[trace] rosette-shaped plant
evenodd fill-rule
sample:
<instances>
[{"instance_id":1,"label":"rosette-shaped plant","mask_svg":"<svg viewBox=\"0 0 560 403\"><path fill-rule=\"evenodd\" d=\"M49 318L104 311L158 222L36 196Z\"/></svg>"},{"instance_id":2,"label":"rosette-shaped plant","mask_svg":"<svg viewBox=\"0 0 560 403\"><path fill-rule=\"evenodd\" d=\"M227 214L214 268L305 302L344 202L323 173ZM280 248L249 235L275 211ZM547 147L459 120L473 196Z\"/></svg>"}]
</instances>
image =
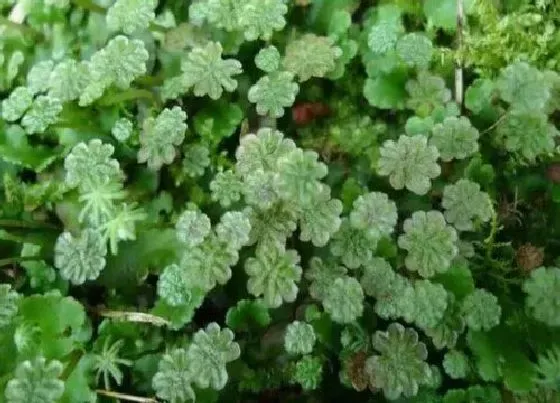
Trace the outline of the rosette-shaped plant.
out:
<instances>
[{"instance_id":1,"label":"rosette-shaped plant","mask_svg":"<svg viewBox=\"0 0 560 403\"><path fill-rule=\"evenodd\" d=\"M436 326L443 318L446 311L448 300L448 294L445 288L440 284L433 283L428 280L417 280L414 284L414 300L416 311L414 318L414 322L419 328L424 329Z\"/></svg>"},{"instance_id":2,"label":"rosette-shaped plant","mask_svg":"<svg viewBox=\"0 0 560 403\"><path fill-rule=\"evenodd\" d=\"M333 237L330 243L330 250L333 255L340 258L344 265L351 269L355 269L367 263L371 257L376 247L376 239L369 239L365 231L356 229L351 226L349 220L346 218L342 220L339 231Z\"/></svg>"},{"instance_id":3,"label":"rosette-shaped plant","mask_svg":"<svg viewBox=\"0 0 560 403\"><path fill-rule=\"evenodd\" d=\"M61 102L65 102L79 99L82 92L88 84L89 78L89 66L88 62L84 61L79 62L72 59L64 59L58 63L46 77L42 78L48 87L48 96L59 99Z\"/></svg>"},{"instance_id":4,"label":"rosette-shaped plant","mask_svg":"<svg viewBox=\"0 0 560 403\"><path fill-rule=\"evenodd\" d=\"M436 147L428 145L428 140L425 136L419 135L411 137L403 135L396 142L392 140L387 140L380 149L380 157L377 164L377 171L380 176L389 176L389 181L392 187L398 190L405 188L417 194L423 195L427 193L431 186L431 179L440 175L441 169L437 163L437 159L439 155Z\"/></svg>"},{"instance_id":5,"label":"rosette-shaped plant","mask_svg":"<svg viewBox=\"0 0 560 403\"><path fill-rule=\"evenodd\" d=\"M261 49L255 58L255 63L258 68L263 71L267 73L271 73L278 70L280 66L281 57L279 52L277 48L273 45L269 45L268 47Z\"/></svg>"},{"instance_id":6,"label":"rosette-shaped plant","mask_svg":"<svg viewBox=\"0 0 560 403\"><path fill-rule=\"evenodd\" d=\"M236 151L236 160L237 158L236 169L237 173L244 177L258 170L267 171L276 171L277 160L282 157L287 155L297 147L292 139L286 139L281 132L270 128L263 128L258 130L256 134L249 134L241 138L239 146Z\"/></svg>"},{"instance_id":7,"label":"rosette-shaped plant","mask_svg":"<svg viewBox=\"0 0 560 403\"><path fill-rule=\"evenodd\" d=\"M172 402L181 403L195 399L195 394L192 388L192 372L190 366L192 362L185 349L174 349L168 353L164 354L158 365L158 369L152 380L152 385L158 398Z\"/></svg>"},{"instance_id":8,"label":"rosette-shaped plant","mask_svg":"<svg viewBox=\"0 0 560 403\"><path fill-rule=\"evenodd\" d=\"M200 330L194 334L192 341L187 351L186 358L189 363L189 367L192 379L199 387L204 388L211 387L216 390L221 390L226 385L228 378L228 374L226 368L227 363L238 359L240 355L240 347L234 340L234 333L228 328L221 329L217 323L210 323L204 330Z\"/></svg>"},{"instance_id":9,"label":"rosette-shaped plant","mask_svg":"<svg viewBox=\"0 0 560 403\"><path fill-rule=\"evenodd\" d=\"M1 109L3 119L9 122L15 121L19 119L31 105L33 101L33 95L31 91L26 87L17 87L10 93L9 97L3 100L1 104L2 108Z\"/></svg>"},{"instance_id":10,"label":"rosette-shaped plant","mask_svg":"<svg viewBox=\"0 0 560 403\"><path fill-rule=\"evenodd\" d=\"M133 124L129 119L125 118L121 118L116 121L111 130L111 133L115 139L116 139L120 142L126 142L131 135L133 130Z\"/></svg>"},{"instance_id":11,"label":"rosette-shaped plant","mask_svg":"<svg viewBox=\"0 0 560 403\"><path fill-rule=\"evenodd\" d=\"M201 97L207 95L214 100L219 99L222 95L224 90L231 92L237 88L237 81L231 77L242 73L242 67L240 62L234 59L222 59L222 47L220 43L216 42L209 42L203 47L198 47L193 49L182 62L181 66L183 81L186 90L193 87L194 96Z\"/></svg>"},{"instance_id":12,"label":"rosette-shaped plant","mask_svg":"<svg viewBox=\"0 0 560 403\"><path fill-rule=\"evenodd\" d=\"M403 29L403 26L393 21L379 21L378 23L371 26L368 36L368 46L371 51L376 54L384 54L395 48L399 35Z\"/></svg>"},{"instance_id":13,"label":"rosette-shaped plant","mask_svg":"<svg viewBox=\"0 0 560 403\"><path fill-rule=\"evenodd\" d=\"M421 33L413 32L401 37L396 44L396 51L398 55L407 65L415 67L419 69L424 69L428 67L432 58L433 50L433 46L431 40L425 35Z\"/></svg>"},{"instance_id":14,"label":"rosette-shaped plant","mask_svg":"<svg viewBox=\"0 0 560 403\"><path fill-rule=\"evenodd\" d=\"M187 304L191 300L193 284L189 284L185 269L175 264L173 264L166 267L163 271L158 280L157 287L157 294L167 302L171 306L179 306Z\"/></svg>"},{"instance_id":15,"label":"rosette-shaped plant","mask_svg":"<svg viewBox=\"0 0 560 403\"><path fill-rule=\"evenodd\" d=\"M194 178L199 177L204 175L204 171L210 164L210 152L207 146L200 144L192 144L187 146L184 152L182 163L182 172L190 177Z\"/></svg>"},{"instance_id":16,"label":"rosette-shaped plant","mask_svg":"<svg viewBox=\"0 0 560 403\"><path fill-rule=\"evenodd\" d=\"M64 163L66 174L65 180L68 185L74 187L78 186L83 190L88 190L113 181L119 181L124 177L117 160L111 157L114 151L114 147L109 144L104 144L98 139L93 139L86 143L78 143L66 157Z\"/></svg>"},{"instance_id":17,"label":"rosette-shaped plant","mask_svg":"<svg viewBox=\"0 0 560 403\"><path fill-rule=\"evenodd\" d=\"M527 295L525 304L532 316L536 319L551 326L560 326L560 269L555 267L541 267L531 272L530 278L525 281L523 285L523 290Z\"/></svg>"},{"instance_id":18,"label":"rosette-shaped plant","mask_svg":"<svg viewBox=\"0 0 560 403\"><path fill-rule=\"evenodd\" d=\"M486 222L491 219L493 210L491 198L487 193L480 190L480 185L467 179L461 179L453 184L445 186L443 193L442 204L445 210L444 215L447 222L453 225L458 231L470 231L475 229L474 223L478 221L482 222Z\"/></svg>"},{"instance_id":19,"label":"rosette-shaped plant","mask_svg":"<svg viewBox=\"0 0 560 403\"><path fill-rule=\"evenodd\" d=\"M542 72L525 62L518 61L513 63L502 69L496 84L501 99L509 103L513 109L524 111L538 111L544 108L550 96L550 86Z\"/></svg>"},{"instance_id":20,"label":"rosette-shaped plant","mask_svg":"<svg viewBox=\"0 0 560 403\"><path fill-rule=\"evenodd\" d=\"M486 331L496 326L500 323L501 309L496 296L483 289L475 289L473 292L466 296L462 303L462 312L467 326L473 330L478 331L482 330Z\"/></svg>"},{"instance_id":21,"label":"rosette-shaped plant","mask_svg":"<svg viewBox=\"0 0 560 403\"><path fill-rule=\"evenodd\" d=\"M287 326L284 338L284 346L286 351L291 354L308 354L312 352L316 339L314 329L312 325L298 321L294 321Z\"/></svg>"},{"instance_id":22,"label":"rosette-shaped plant","mask_svg":"<svg viewBox=\"0 0 560 403\"><path fill-rule=\"evenodd\" d=\"M228 207L235 202L239 201L241 197L241 192L243 188L243 185L239 177L231 170L218 172L210 184L210 188L212 200L219 202L224 207Z\"/></svg>"},{"instance_id":23,"label":"rosette-shaped plant","mask_svg":"<svg viewBox=\"0 0 560 403\"><path fill-rule=\"evenodd\" d=\"M192 284L206 291L210 290L218 284L223 285L227 283L231 277L231 267L237 263L239 257L238 250L231 247L230 244L219 239L218 236L213 233L200 244L194 247L187 248L183 254L180 265L187 271L188 281Z\"/></svg>"},{"instance_id":24,"label":"rosette-shaped plant","mask_svg":"<svg viewBox=\"0 0 560 403\"><path fill-rule=\"evenodd\" d=\"M325 186L322 194L315 194L316 200L312 204L305 207L302 211L300 218L300 239L303 241L311 241L314 246L321 247L326 245L333 234L339 230L341 223L340 215L343 209L342 202L336 199L330 199L330 193Z\"/></svg>"},{"instance_id":25,"label":"rosette-shaped plant","mask_svg":"<svg viewBox=\"0 0 560 403\"><path fill-rule=\"evenodd\" d=\"M468 118L462 116L460 117L451 116L445 118L443 122L435 125L432 130L432 134L430 138L430 144L435 146L438 149L441 159L446 162L456 159L463 159L472 155L478 151L479 147L478 142L479 132L470 122Z\"/></svg>"},{"instance_id":26,"label":"rosette-shaped plant","mask_svg":"<svg viewBox=\"0 0 560 403\"><path fill-rule=\"evenodd\" d=\"M64 382L59 379L63 371L63 366L60 361L54 360L48 362L44 357L38 357L33 360L24 361L18 365L15 371L15 377L8 381L4 394L6 398L6 403L24 403L28 402L39 403L54 403L59 401L64 391Z\"/></svg>"},{"instance_id":27,"label":"rosette-shaped plant","mask_svg":"<svg viewBox=\"0 0 560 403\"><path fill-rule=\"evenodd\" d=\"M437 349L441 350L445 348L454 348L460 335L465 331L465 321L462 315L459 304L455 302L454 296L453 298L451 293L448 297L448 306L443 318L436 326L429 328L423 329L426 334L431 338L432 342Z\"/></svg>"},{"instance_id":28,"label":"rosette-shaped plant","mask_svg":"<svg viewBox=\"0 0 560 403\"><path fill-rule=\"evenodd\" d=\"M354 277L345 276L336 279L327 290L323 299L322 303L325 310L331 317L334 322L341 323L351 323L361 316L363 311L363 306L364 294L359 282Z\"/></svg>"},{"instance_id":29,"label":"rosette-shaped plant","mask_svg":"<svg viewBox=\"0 0 560 403\"><path fill-rule=\"evenodd\" d=\"M188 246L193 247L201 244L211 231L211 222L207 215L197 210L185 210L179 217L175 225L177 238Z\"/></svg>"},{"instance_id":30,"label":"rosette-shaped plant","mask_svg":"<svg viewBox=\"0 0 560 403\"><path fill-rule=\"evenodd\" d=\"M264 210L270 209L275 203L279 201L279 195L278 195L274 185L274 180L275 174L271 171L258 170L246 176L244 180L242 192L246 203L257 207Z\"/></svg>"},{"instance_id":31,"label":"rosette-shaped plant","mask_svg":"<svg viewBox=\"0 0 560 403\"><path fill-rule=\"evenodd\" d=\"M28 72L26 78L27 87L31 92L34 95L47 90L49 86L49 77L53 70L54 65L54 61L50 60L42 60L42 61L35 63Z\"/></svg>"},{"instance_id":32,"label":"rosette-shaped plant","mask_svg":"<svg viewBox=\"0 0 560 403\"><path fill-rule=\"evenodd\" d=\"M381 237L390 235L394 230L398 217L396 204L387 197L386 193L375 192L371 192L360 196L354 201L353 208L350 214L350 223L352 227L366 231L370 239L380 239Z\"/></svg>"},{"instance_id":33,"label":"rosette-shaped plant","mask_svg":"<svg viewBox=\"0 0 560 403\"><path fill-rule=\"evenodd\" d=\"M314 77L323 77L335 68L336 60L342 56L342 50L338 47L334 45L334 40L328 37L308 33L296 40L289 43L286 48L283 63L284 68L298 76L299 80L302 82Z\"/></svg>"},{"instance_id":34,"label":"rosette-shaped plant","mask_svg":"<svg viewBox=\"0 0 560 403\"><path fill-rule=\"evenodd\" d=\"M456 230L446 224L443 214L437 211L428 211L430 212L417 211L408 219L404 223L404 229L405 233L399 237L398 242L399 247L408 251L405 261L407 269L418 272L421 276L426 278L431 277L437 273L444 273L449 267L453 258L457 255L457 235Z\"/></svg>"},{"instance_id":35,"label":"rosette-shaped plant","mask_svg":"<svg viewBox=\"0 0 560 403\"><path fill-rule=\"evenodd\" d=\"M242 212L229 211L223 214L216 228L216 233L219 240L229 245L233 249L237 250L248 244L251 227L249 218Z\"/></svg>"},{"instance_id":36,"label":"rosette-shaped plant","mask_svg":"<svg viewBox=\"0 0 560 403\"><path fill-rule=\"evenodd\" d=\"M99 232L89 228L84 230L76 237L69 232L62 233L58 238L55 245L54 254L54 264L60 271L62 277L76 285L82 284L87 280L93 280L97 278L107 263L105 258L107 251L106 241L104 240Z\"/></svg>"},{"instance_id":37,"label":"rosette-shaped plant","mask_svg":"<svg viewBox=\"0 0 560 403\"><path fill-rule=\"evenodd\" d=\"M268 307L273 308L279 307L284 302L292 302L296 299L298 288L296 284L301 279L302 271L301 267L299 266L300 258L295 250L287 250L279 245L264 245L257 248L255 257L247 259L245 266L245 270L249 277L247 288L250 294L258 297L262 295L265 303Z\"/></svg>"},{"instance_id":38,"label":"rosette-shaped plant","mask_svg":"<svg viewBox=\"0 0 560 403\"><path fill-rule=\"evenodd\" d=\"M539 375L538 382L546 388L558 389L560 382L560 346L554 346L538 356L536 368Z\"/></svg>"},{"instance_id":39,"label":"rosette-shaped plant","mask_svg":"<svg viewBox=\"0 0 560 403\"><path fill-rule=\"evenodd\" d=\"M444 356L443 362L442 364L446 374L450 376L453 379L461 379L466 377L470 371L468 358L465 354L460 351L452 350L447 352Z\"/></svg>"},{"instance_id":40,"label":"rosette-shaped plant","mask_svg":"<svg viewBox=\"0 0 560 403\"><path fill-rule=\"evenodd\" d=\"M17 314L18 308L17 304L19 296L17 292L13 290L10 284L0 284L0 329L10 324L14 316Z\"/></svg>"},{"instance_id":41,"label":"rosette-shaped plant","mask_svg":"<svg viewBox=\"0 0 560 403\"><path fill-rule=\"evenodd\" d=\"M431 113L435 108L444 104L451 99L451 92L446 88L445 81L440 77L432 75L425 71L421 71L418 75L416 80L409 80L406 85L406 89L409 95L409 97L406 104L408 108L414 110L418 116L425 117Z\"/></svg>"},{"instance_id":42,"label":"rosette-shaped plant","mask_svg":"<svg viewBox=\"0 0 560 403\"><path fill-rule=\"evenodd\" d=\"M21 120L21 124L28 134L43 133L48 127L48 126L57 122L59 114L62 112L62 104L60 100L54 97L41 95L35 98L31 106Z\"/></svg>"},{"instance_id":43,"label":"rosette-shaped plant","mask_svg":"<svg viewBox=\"0 0 560 403\"><path fill-rule=\"evenodd\" d=\"M305 278L310 281L309 292L312 297L317 300L322 300L325 296L329 288L336 279L345 276L347 272L346 268L331 261L324 262L320 257L313 257L309 263L309 268L305 270Z\"/></svg>"},{"instance_id":44,"label":"rosette-shaped plant","mask_svg":"<svg viewBox=\"0 0 560 403\"><path fill-rule=\"evenodd\" d=\"M107 10L106 19L107 27L112 31L117 31L121 30L128 35L135 33L136 31L148 28L149 24L155 19L155 14L154 10L157 5L157 0L118 0Z\"/></svg>"},{"instance_id":45,"label":"rosette-shaped plant","mask_svg":"<svg viewBox=\"0 0 560 403\"><path fill-rule=\"evenodd\" d=\"M143 41L137 39L129 40L125 35L118 35L109 41L105 47L94 54L91 58L88 66L89 76L87 84L81 93L79 101L79 106L87 106L102 96L105 90L113 84L119 88L123 89L128 88L133 80L139 76L146 73L146 63L149 58L149 54L145 46Z\"/></svg>"},{"instance_id":46,"label":"rosette-shaped plant","mask_svg":"<svg viewBox=\"0 0 560 403\"><path fill-rule=\"evenodd\" d=\"M249 101L256 104L256 110L259 115L267 115L278 118L284 116L284 108L292 106L299 90L299 85L294 82L294 74L290 72L282 71L271 73L261 78L249 89L248 96Z\"/></svg>"},{"instance_id":47,"label":"rosette-shaped plant","mask_svg":"<svg viewBox=\"0 0 560 403\"><path fill-rule=\"evenodd\" d=\"M275 245L280 247L284 247L286 240L297 228L297 215L291 207L281 203L277 203L269 209L263 210L251 208L247 208L245 211L251 222L250 244L258 243L260 245Z\"/></svg>"},{"instance_id":48,"label":"rosette-shaped plant","mask_svg":"<svg viewBox=\"0 0 560 403\"><path fill-rule=\"evenodd\" d=\"M285 14L287 13L288 7L283 0L247 0L242 7L242 11L239 15L239 23L242 31L245 37L248 41L253 41L259 38L266 41L270 40L274 32L283 29L286 24Z\"/></svg>"},{"instance_id":49,"label":"rosette-shaped plant","mask_svg":"<svg viewBox=\"0 0 560 403\"><path fill-rule=\"evenodd\" d=\"M365 293L368 295L376 298L380 296L389 289L391 284L397 275L393 270L389 262L382 258L374 257L367 262L364 267L362 276L360 280L362 286Z\"/></svg>"},{"instance_id":50,"label":"rosette-shaped plant","mask_svg":"<svg viewBox=\"0 0 560 403\"><path fill-rule=\"evenodd\" d=\"M536 158L553 152L555 147L555 139L558 135L558 131L553 125L548 123L548 118L544 113L536 112L526 112L513 110L508 113L497 128L497 134L503 141L506 149L513 153L517 153L530 162L534 162Z\"/></svg>"},{"instance_id":51,"label":"rosette-shaped plant","mask_svg":"<svg viewBox=\"0 0 560 403\"><path fill-rule=\"evenodd\" d=\"M321 360L317 357L306 355L295 364L294 372L292 378L293 381L301 385L304 390L313 390L318 388L322 380L322 368L323 366Z\"/></svg>"},{"instance_id":52,"label":"rosette-shaped plant","mask_svg":"<svg viewBox=\"0 0 560 403\"><path fill-rule=\"evenodd\" d=\"M386 333L379 331L374 334L372 343L374 348L379 353L368 358L366 365L366 371L369 376L371 387L382 389L386 398L392 400L396 399L403 395L407 397L414 397L418 392L419 386L425 383L429 380L431 370L426 361L428 354L425 344L418 341L418 333L413 328L406 328L398 323L393 323L388 326Z\"/></svg>"},{"instance_id":53,"label":"rosette-shaped plant","mask_svg":"<svg viewBox=\"0 0 560 403\"><path fill-rule=\"evenodd\" d=\"M156 170L160 169L162 165L172 163L176 155L175 146L179 145L183 142L187 125L185 121L187 117L186 113L176 106L171 109L167 108L162 111L157 117L150 117L144 120L143 124L143 128L139 138L141 146L138 152L138 162L141 163L147 162L149 168Z\"/></svg>"},{"instance_id":54,"label":"rosette-shaped plant","mask_svg":"<svg viewBox=\"0 0 560 403\"><path fill-rule=\"evenodd\" d=\"M304 151L300 148L296 148L287 154L279 158L277 162L277 172L274 183L278 194L284 199L302 206L308 206L315 200L317 196L323 194L325 185L319 181L326 176L328 172L327 166L318 160L318 154L313 151Z\"/></svg>"}]
</instances>

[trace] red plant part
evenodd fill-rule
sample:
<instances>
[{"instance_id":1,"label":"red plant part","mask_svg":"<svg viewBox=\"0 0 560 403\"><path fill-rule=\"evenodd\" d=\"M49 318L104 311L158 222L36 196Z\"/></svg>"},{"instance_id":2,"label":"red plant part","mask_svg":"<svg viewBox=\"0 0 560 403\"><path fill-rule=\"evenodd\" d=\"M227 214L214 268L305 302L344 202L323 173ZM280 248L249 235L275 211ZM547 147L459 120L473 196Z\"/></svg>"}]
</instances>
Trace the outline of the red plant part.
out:
<instances>
[{"instance_id":1,"label":"red plant part","mask_svg":"<svg viewBox=\"0 0 560 403\"><path fill-rule=\"evenodd\" d=\"M318 102L306 102L296 105L292 109L292 117L294 121L297 125L306 125L310 123L317 118L328 116L331 112L329 107L326 104Z\"/></svg>"}]
</instances>

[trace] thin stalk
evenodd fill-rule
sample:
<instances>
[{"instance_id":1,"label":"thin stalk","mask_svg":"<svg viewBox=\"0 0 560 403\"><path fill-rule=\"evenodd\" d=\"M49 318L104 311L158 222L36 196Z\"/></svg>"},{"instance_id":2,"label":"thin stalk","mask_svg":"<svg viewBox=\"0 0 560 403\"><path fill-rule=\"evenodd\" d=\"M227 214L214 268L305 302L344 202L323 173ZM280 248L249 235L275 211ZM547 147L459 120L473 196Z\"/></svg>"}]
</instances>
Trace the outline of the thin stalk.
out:
<instances>
[{"instance_id":1,"label":"thin stalk","mask_svg":"<svg viewBox=\"0 0 560 403\"><path fill-rule=\"evenodd\" d=\"M145 98L144 99L154 100L154 95L151 91L143 89L133 88L129 89L112 95L109 95L101 99L99 103L103 106L109 106L123 102L133 100Z\"/></svg>"},{"instance_id":2,"label":"thin stalk","mask_svg":"<svg viewBox=\"0 0 560 403\"><path fill-rule=\"evenodd\" d=\"M131 395L126 394L107 390L98 389L96 392L99 395L122 400L126 401L142 403L158 403L158 401L152 398L143 397Z\"/></svg>"},{"instance_id":3,"label":"thin stalk","mask_svg":"<svg viewBox=\"0 0 560 403\"><path fill-rule=\"evenodd\" d=\"M458 56L456 60L455 77L455 100L458 106L461 108L463 104L464 85L463 72L462 61ZM456 47L460 54L462 49L463 41L464 12L464 7L463 0L457 0L456 31Z\"/></svg>"},{"instance_id":4,"label":"thin stalk","mask_svg":"<svg viewBox=\"0 0 560 403\"><path fill-rule=\"evenodd\" d=\"M26 25L15 22L5 17L0 15L0 26L3 25L7 26L9 29L13 29L18 31L24 35L27 35L35 37L41 37L42 35L40 32Z\"/></svg>"},{"instance_id":5,"label":"thin stalk","mask_svg":"<svg viewBox=\"0 0 560 403\"><path fill-rule=\"evenodd\" d=\"M92 0L72 0L72 1L75 5L88 11L100 14L104 14L106 13L106 9L93 2Z\"/></svg>"}]
</instances>

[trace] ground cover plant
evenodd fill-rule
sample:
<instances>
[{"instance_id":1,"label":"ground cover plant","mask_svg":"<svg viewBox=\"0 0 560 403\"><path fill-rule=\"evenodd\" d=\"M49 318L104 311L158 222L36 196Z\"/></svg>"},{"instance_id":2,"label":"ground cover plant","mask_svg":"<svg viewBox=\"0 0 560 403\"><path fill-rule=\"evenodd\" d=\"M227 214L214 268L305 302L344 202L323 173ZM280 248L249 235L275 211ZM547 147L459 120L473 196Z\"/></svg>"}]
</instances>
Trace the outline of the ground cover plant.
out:
<instances>
[{"instance_id":1,"label":"ground cover plant","mask_svg":"<svg viewBox=\"0 0 560 403\"><path fill-rule=\"evenodd\" d=\"M560 115L560 2L547 0L0 0L0 401L9 403L90 402L305 402L560 403L560 151L557 126Z\"/></svg>"}]
</instances>

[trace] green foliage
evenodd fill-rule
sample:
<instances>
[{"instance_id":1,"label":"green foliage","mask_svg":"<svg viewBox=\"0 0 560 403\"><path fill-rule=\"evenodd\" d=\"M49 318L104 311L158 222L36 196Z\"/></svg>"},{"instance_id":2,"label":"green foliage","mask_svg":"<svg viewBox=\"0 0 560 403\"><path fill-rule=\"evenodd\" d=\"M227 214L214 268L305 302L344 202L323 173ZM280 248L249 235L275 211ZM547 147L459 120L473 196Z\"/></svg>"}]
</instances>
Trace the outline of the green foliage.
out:
<instances>
[{"instance_id":1,"label":"green foliage","mask_svg":"<svg viewBox=\"0 0 560 403\"><path fill-rule=\"evenodd\" d=\"M480 330L489 330L500 323L501 308L496 297L484 289L476 289L463 300L462 305L462 309L466 324L470 328L477 331Z\"/></svg>"},{"instance_id":2,"label":"green foliage","mask_svg":"<svg viewBox=\"0 0 560 403\"><path fill-rule=\"evenodd\" d=\"M18 308L17 304L19 295L13 290L9 284L0 284L0 328L8 326L17 312Z\"/></svg>"},{"instance_id":3,"label":"green foliage","mask_svg":"<svg viewBox=\"0 0 560 403\"><path fill-rule=\"evenodd\" d=\"M301 278L302 270L299 264L300 258L296 251L278 247L268 247L258 247L255 256L246 260L245 270L249 277L247 284L247 289L250 294L258 297L262 295L265 303L268 307L273 308L281 306L283 302L293 302L296 298L298 291L297 283Z\"/></svg>"},{"instance_id":4,"label":"green foliage","mask_svg":"<svg viewBox=\"0 0 560 403\"><path fill-rule=\"evenodd\" d=\"M540 267L532 272L530 278L525 281L523 285L523 289L527 295L525 301L526 306L530 311L532 316L538 320L546 323L551 326L558 326L560 323L560 313L558 309L560 298L558 291L560 287L560 269L553 267L546 268Z\"/></svg>"},{"instance_id":5,"label":"green foliage","mask_svg":"<svg viewBox=\"0 0 560 403\"><path fill-rule=\"evenodd\" d=\"M139 139L141 146L138 152L138 162L142 163L146 162L151 169L159 169L164 164L171 164L175 158L176 154L175 146L179 145L183 142L187 125L185 122L187 114L178 107L174 107L171 109L165 108L157 117L149 117L144 120L142 130Z\"/></svg>"},{"instance_id":6,"label":"green foliage","mask_svg":"<svg viewBox=\"0 0 560 403\"><path fill-rule=\"evenodd\" d=\"M186 358L189 362L192 379L199 387L204 388L211 387L216 390L222 389L227 384L228 376L226 369L226 364L239 358L240 354L240 348L238 344L233 341L234 335L232 331L227 328L222 329L215 323L210 323L204 330L200 330L193 335L193 339L187 351Z\"/></svg>"},{"instance_id":7,"label":"green foliage","mask_svg":"<svg viewBox=\"0 0 560 403\"><path fill-rule=\"evenodd\" d=\"M367 360L365 369L371 386L382 389L386 398L392 400L399 398L400 396L411 397L417 395L419 386L427 382L431 369L425 361L428 355L425 344L418 341L418 335L414 329L404 327L397 323L391 323L388 327L386 332L378 331L374 334L372 344L377 353L371 356Z\"/></svg>"},{"instance_id":8,"label":"green foliage","mask_svg":"<svg viewBox=\"0 0 560 403\"><path fill-rule=\"evenodd\" d=\"M62 363L56 360L48 361L43 357L38 357L35 359L25 361L19 364L15 372L15 377L8 382L5 391L5 396L8 403L39 402L43 403L56 402L62 396L64 389L64 382L59 379L63 371L63 367Z\"/></svg>"},{"instance_id":9,"label":"green foliage","mask_svg":"<svg viewBox=\"0 0 560 403\"><path fill-rule=\"evenodd\" d=\"M163 356L159 362L157 371L153 377L152 385L158 397L174 403L184 402L195 399L195 394L192 385L192 375L190 369L191 362L186 349L179 348L171 351Z\"/></svg>"},{"instance_id":10,"label":"green foliage","mask_svg":"<svg viewBox=\"0 0 560 403\"><path fill-rule=\"evenodd\" d=\"M417 194L426 194L429 190L431 186L431 179L440 175L441 170L436 161L439 156L438 150L434 146L428 145L428 141L426 137L419 135L410 137L402 135L398 139L398 141L388 140L384 143L380 151L380 157L377 166L377 171L380 176L389 176L389 181L392 187L398 190L405 188Z\"/></svg>"},{"instance_id":11,"label":"green foliage","mask_svg":"<svg viewBox=\"0 0 560 403\"><path fill-rule=\"evenodd\" d=\"M312 34L305 34L300 38L291 42L286 46L285 55L283 61L283 66L287 71L291 72L298 77L301 82L306 81L313 77L325 77L326 74L334 69L336 60L342 56L342 50L336 46L331 38Z\"/></svg>"},{"instance_id":12,"label":"green foliage","mask_svg":"<svg viewBox=\"0 0 560 403\"><path fill-rule=\"evenodd\" d=\"M57 239L55 247L55 259L54 264L60 271L60 275L65 279L70 281L74 284L81 284L88 280L93 280L97 278L105 267L106 263L105 257L107 252L106 244L99 232L91 229L86 229L79 234L79 236L74 236L68 232L62 233Z\"/></svg>"},{"instance_id":13,"label":"green foliage","mask_svg":"<svg viewBox=\"0 0 560 403\"><path fill-rule=\"evenodd\" d=\"M445 210L444 216L447 221L455 226L458 231L471 231L475 229L475 222L488 222L491 218L493 211L492 203L488 194L481 191L479 185L467 179L461 179L455 183L445 186L443 194L442 205Z\"/></svg>"},{"instance_id":14,"label":"green foliage","mask_svg":"<svg viewBox=\"0 0 560 403\"><path fill-rule=\"evenodd\" d=\"M451 350L445 354L443 361L443 367L447 375L454 379L460 379L464 378L468 375L469 371L469 364L468 359L465 354L459 351L455 350Z\"/></svg>"},{"instance_id":15,"label":"green foliage","mask_svg":"<svg viewBox=\"0 0 560 403\"><path fill-rule=\"evenodd\" d=\"M341 323L350 323L354 321L362 315L364 294L359 282L354 277L344 276L335 279L327 289L322 302L325 310L331 317L334 322Z\"/></svg>"},{"instance_id":16,"label":"green foliage","mask_svg":"<svg viewBox=\"0 0 560 403\"><path fill-rule=\"evenodd\" d=\"M320 359L314 356L306 355L296 363L292 380L301 385L304 390L310 390L317 389L322 381L323 365Z\"/></svg>"},{"instance_id":17,"label":"green foliage","mask_svg":"<svg viewBox=\"0 0 560 403\"><path fill-rule=\"evenodd\" d=\"M412 217L405 220L404 225L404 234L399 237L398 241L399 247L408 252L405 263L408 270L415 271L423 277L431 277L438 273L443 273L449 268L452 260L456 256L458 251L456 246L457 236L456 231L451 227L446 224L443 214L437 211L423 212L420 211L413 213Z\"/></svg>"},{"instance_id":18,"label":"green foliage","mask_svg":"<svg viewBox=\"0 0 560 403\"><path fill-rule=\"evenodd\" d=\"M560 278L559 272L560 206L558 129L560 105L560 13L553 0L463 0L463 19L457 19L457 0L243 0L24 0L0 0L0 246L2 253L0 276L0 400L10 402L89 402L114 400L175 402L328 401L385 401L435 403L555 402L559 400Z\"/></svg>"},{"instance_id":19,"label":"green foliage","mask_svg":"<svg viewBox=\"0 0 560 403\"><path fill-rule=\"evenodd\" d=\"M181 63L181 69L183 73L181 77L181 83L185 91L193 87L193 92L195 96L200 97L207 95L212 99L219 99L222 95L224 90L231 92L237 88L237 81L231 77L240 74L242 70L241 65L237 60L233 59L222 60L222 47L220 43L210 42L206 46L193 49Z\"/></svg>"},{"instance_id":20,"label":"green foliage","mask_svg":"<svg viewBox=\"0 0 560 403\"><path fill-rule=\"evenodd\" d=\"M464 117L448 117L441 123L435 125L432 130L433 132L429 142L438 149L441 159L446 162L455 159L463 159L472 155L477 152L479 148L478 143L479 133L477 129L473 127L468 119Z\"/></svg>"},{"instance_id":21,"label":"green foliage","mask_svg":"<svg viewBox=\"0 0 560 403\"><path fill-rule=\"evenodd\" d=\"M287 326L284 338L284 346L286 351L291 354L308 354L312 352L316 339L314 330L312 326L306 323L295 321Z\"/></svg>"},{"instance_id":22,"label":"green foliage","mask_svg":"<svg viewBox=\"0 0 560 403\"><path fill-rule=\"evenodd\" d=\"M132 34L139 30L147 28L151 22L155 19L155 15L154 10L158 2L154 0L117 0L107 11L106 18L107 28L112 31L117 31L121 30L128 35Z\"/></svg>"}]
</instances>

